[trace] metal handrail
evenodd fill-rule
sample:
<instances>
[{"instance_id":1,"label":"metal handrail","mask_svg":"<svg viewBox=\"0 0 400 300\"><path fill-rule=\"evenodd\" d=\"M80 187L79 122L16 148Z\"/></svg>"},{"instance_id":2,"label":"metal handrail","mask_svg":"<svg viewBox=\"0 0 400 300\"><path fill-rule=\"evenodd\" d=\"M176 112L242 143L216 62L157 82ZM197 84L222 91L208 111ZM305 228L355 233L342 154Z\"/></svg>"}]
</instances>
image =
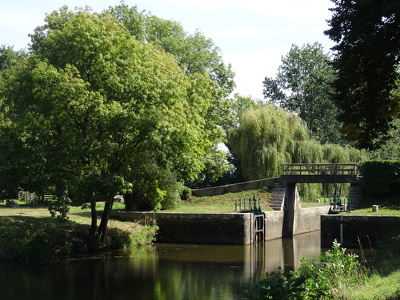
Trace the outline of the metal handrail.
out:
<instances>
[{"instance_id":1,"label":"metal handrail","mask_svg":"<svg viewBox=\"0 0 400 300\"><path fill-rule=\"evenodd\" d=\"M256 198L256 196L252 197L254 198L242 198L235 200L235 211L238 212L238 211L242 212L246 211L247 212L251 212L255 214L261 214L262 212L260 205L260 198Z\"/></svg>"},{"instance_id":2,"label":"metal handrail","mask_svg":"<svg viewBox=\"0 0 400 300\"><path fill-rule=\"evenodd\" d=\"M282 174L285 175L359 175L360 169L360 165L355 163L321 163L313 164L299 163L294 164L282 164Z\"/></svg>"}]
</instances>

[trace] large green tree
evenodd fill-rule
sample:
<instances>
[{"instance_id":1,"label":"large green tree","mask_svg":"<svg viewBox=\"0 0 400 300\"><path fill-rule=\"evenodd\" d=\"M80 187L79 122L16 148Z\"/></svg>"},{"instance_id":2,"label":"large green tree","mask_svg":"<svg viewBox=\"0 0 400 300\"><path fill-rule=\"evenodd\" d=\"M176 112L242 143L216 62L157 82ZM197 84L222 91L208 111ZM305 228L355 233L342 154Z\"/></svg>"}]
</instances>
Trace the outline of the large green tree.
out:
<instances>
[{"instance_id":1,"label":"large green tree","mask_svg":"<svg viewBox=\"0 0 400 300\"><path fill-rule=\"evenodd\" d=\"M373 148L379 146L373 142L379 137L387 132L391 120L399 114L400 98L391 94L396 85L396 79L400 76L397 69L400 57L400 2L395 0L332 0L336 7L332 8L332 17L328 22L330 29L324 32L337 44L332 48L335 55L333 63L337 75L334 86L336 90L334 101L340 109L340 120L344 122L343 130L347 137L355 141L358 146L364 148Z\"/></svg>"},{"instance_id":2,"label":"large green tree","mask_svg":"<svg viewBox=\"0 0 400 300\"><path fill-rule=\"evenodd\" d=\"M312 45L308 44L301 47L293 44L287 55L283 57L275 78L266 77L263 83L264 87L264 96L268 101L288 110L298 112L299 116L305 121L311 133L323 143L338 143L343 140L339 131L340 125L337 120L337 109L332 102L331 98L333 90L331 86L335 78L333 69L329 63L330 57L324 53L322 45L318 43Z\"/></svg>"},{"instance_id":3,"label":"large green tree","mask_svg":"<svg viewBox=\"0 0 400 300\"><path fill-rule=\"evenodd\" d=\"M126 26L131 34L137 39L151 43L163 49L174 56L179 64L186 74L206 73L214 83L212 96L213 101L206 115L208 130L215 145L225 141L220 139L221 133L235 122L233 115L229 113L236 104L229 97L235 86L234 77L234 73L231 66L224 63L220 50L211 39L206 37L201 31L197 30L193 33L186 32L181 24L176 21L163 19L153 15L147 11L139 12L135 6L130 7L122 1L121 4L110 8L111 13ZM211 151L205 158L209 166L215 166L206 170L208 178L214 180L220 176L229 169L229 165L221 159L223 155L219 152ZM219 168L215 168L218 164Z\"/></svg>"},{"instance_id":4,"label":"large green tree","mask_svg":"<svg viewBox=\"0 0 400 300\"><path fill-rule=\"evenodd\" d=\"M288 112L271 104L264 107L248 110L241 115L240 126L231 129L229 136L229 146L234 156L240 159L242 173L247 180L252 180L264 178L273 177L280 175L282 163L301 162L309 162L300 160L294 162L293 158L296 147L303 141L309 140L309 133L303 121L293 113ZM307 153L310 159L312 159L311 153Z\"/></svg>"},{"instance_id":5,"label":"large green tree","mask_svg":"<svg viewBox=\"0 0 400 300\"><path fill-rule=\"evenodd\" d=\"M95 246L104 239L114 195L131 191L139 186L149 198L159 202L166 193L160 189L158 177L151 170L171 172L181 180L190 180L205 167L204 156L212 150L213 142L207 129L205 118L212 102L213 83L205 73L186 74L176 63L175 58L152 44L135 40L120 22L107 12L100 14L80 10L73 12L64 7L46 16L46 24L37 28L32 36L31 56L14 67L6 77L1 92L2 104L1 140L3 152L0 157L2 182L13 183L36 192L42 192L51 186L59 197L69 194L77 200L90 202L92 215L90 235L91 246ZM97 222L96 201L106 201L99 227Z\"/></svg>"}]
</instances>

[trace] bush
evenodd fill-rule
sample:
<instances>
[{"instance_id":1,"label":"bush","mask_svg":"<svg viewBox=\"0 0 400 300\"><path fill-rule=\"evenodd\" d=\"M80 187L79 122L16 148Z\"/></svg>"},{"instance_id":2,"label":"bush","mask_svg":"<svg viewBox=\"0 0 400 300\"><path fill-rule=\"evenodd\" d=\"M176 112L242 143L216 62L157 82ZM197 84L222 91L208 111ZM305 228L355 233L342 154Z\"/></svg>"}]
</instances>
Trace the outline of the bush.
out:
<instances>
[{"instance_id":1,"label":"bush","mask_svg":"<svg viewBox=\"0 0 400 300\"><path fill-rule=\"evenodd\" d=\"M338 298L348 290L367 279L365 269L358 261L356 255L347 253L345 248L343 248L335 241L331 250L321 254L320 261L313 264L307 264L305 260L302 261L302 268L292 271L286 272L284 271L268 273L266 279L262 279L251 293L247 291L249 296L248 299L258 300L271 299L277 299L281 300L288 299L333 299Z\"/></svg>"},{"instance_id":2,"label":"bush","mask_svg":"<svg viewBox=\"0 0 400 300\"><path fill-rule=\"evenodd\" d=\"M183 188L180 195L180 199L185 201L189 200L192 194L192 190L188 187L183 187Z\"/></svg>"},{"instance_id":3,"label":"bush","mask_svg":"<svg viewBox=\"0 0 400 300\"><path fill-rule=\"evenodd\" d=\"M171 172L166 172L162 175L164 175L160 180L160 188L166 192L166 193L161 203L162 207L163 210L168 209L174 208L179 204L181 197L180 198L182 191L184 188L183 184L179 181L177 179L175 175Z\"/></svg>"},{"instance_id":4,"label":"bush","mask_svg":"<svg viewBox=\"0 0 400 300\"><path fill-rule=\"evenodd\" d=\"M121 250L129 248L133 246L134 242L134 240L132 236L129 232L125 231L115 228L111 228L108 232L106 238L105 245L104 245L107 249L114 250Z\"/></svg>"},{"instance_id":5,"label":"bush","mask_svg":"<svg viewBox=\"0 0 400 300\"><path fill-rule=\"evenodd\" d=\"M58 220L58 221L63 222L67 221L69 219L68 214L69 210L69 206L67 205L63 199L56 199L58 200L52 202L49 206L48 209L53 219L54 218Z\"/></svg>"},{"instance_id":6,"label":"bush","mask_svg":"<svg viewBox=\"0 0 400 300\"><path fill-rule=\"evenodd\" d=\"M70 254L71 249L64 244L65 239L59 239L60 234L57 231L56 226L51 226L47 224L40 228L33 227L30 229L23 227L16 226L16 227L5 230L0 233L0 260L21 260L25 261L32 260L52 259L57 253Z\"/></svg>"},{"instance_id":7,"label":"bush","mask_svg":"<svg viewBox=\"0 0 400 300\"><path fill-rule=\"evenodd\" d=\"M170 209L175 207L179 204L180 198L180 194L183 188L183 184L178 180L176 174L169 170L158 170L156 174L150 174L148 177L144 176L135 182L131 193L125 195L126 210L130 211L141 210L145 211L152 210L157 211L163 209Z\"/></svg>"}]
</instances>

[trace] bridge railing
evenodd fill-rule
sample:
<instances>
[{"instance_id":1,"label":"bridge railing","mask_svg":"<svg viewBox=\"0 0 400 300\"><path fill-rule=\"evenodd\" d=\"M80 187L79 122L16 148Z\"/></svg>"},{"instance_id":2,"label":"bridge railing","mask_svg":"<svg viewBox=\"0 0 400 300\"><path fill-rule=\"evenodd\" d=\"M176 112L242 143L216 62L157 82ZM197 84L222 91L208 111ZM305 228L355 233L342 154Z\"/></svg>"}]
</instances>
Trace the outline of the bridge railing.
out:
<instances>
[{"instance_id":1,"label":"bridge railing","mask_svg":"<svg viewBox=\"0 0 400 300\"><path fill-rule=\"evenodd\" d=\"M235 211L238 212L249 212L253 213L257 215L261 214L262 212L260 204L260 198L256 198L256 196L253 196L253 198L242 198L235 200Z\"/></svg>"},{"instance_id":2,"label":"bridge railing","mask_svg":"<svg viewBox=\"0 0 400 300\"><path fill-rule=\"evenodd\" d=\"M282 175L359 175L360 171L360 165L355 163L331 163L309 164L303 164L300 163L296 164L282 164Z\"/></svg>"}]
</instances>

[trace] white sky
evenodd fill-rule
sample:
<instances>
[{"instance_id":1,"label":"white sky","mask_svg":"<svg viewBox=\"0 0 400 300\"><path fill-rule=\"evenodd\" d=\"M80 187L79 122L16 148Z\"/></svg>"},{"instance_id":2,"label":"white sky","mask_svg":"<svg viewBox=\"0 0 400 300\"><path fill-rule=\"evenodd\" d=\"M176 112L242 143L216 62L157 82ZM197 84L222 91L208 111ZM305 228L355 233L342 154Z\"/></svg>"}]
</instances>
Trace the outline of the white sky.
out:
<instances>
[{"instance_id":1,"label":"white sky","mask_svg":"<svg viewBox=\"0 0 400 300\"><path fill-rule=\"evenodd\" d=\"M262 82L266 76L272 77L276 74L282 56L287 54L292 44L300 46L307 43L321 42L326 53L334 44L322 32L328 28L326 20L331 18L331 12L327 9L333 6L330 0L186 0L125 0L125 5L136 6L139 11L144 10L164 19L168 19L180 22L187 33L193 33L195 29L199 29L219 47L225 63L232 65L233 70L236 74L235 79L237 85L236 92L242 95L262 99ZM111 6L119 5L120 0L0 0L0 45L14 46L14 50L25 49L30 42L28 34L33 32L34 28L44 24L45 14L57 10L65 4L71 9L87 5L99 12Z\"/></svg>"}]
</instances>

